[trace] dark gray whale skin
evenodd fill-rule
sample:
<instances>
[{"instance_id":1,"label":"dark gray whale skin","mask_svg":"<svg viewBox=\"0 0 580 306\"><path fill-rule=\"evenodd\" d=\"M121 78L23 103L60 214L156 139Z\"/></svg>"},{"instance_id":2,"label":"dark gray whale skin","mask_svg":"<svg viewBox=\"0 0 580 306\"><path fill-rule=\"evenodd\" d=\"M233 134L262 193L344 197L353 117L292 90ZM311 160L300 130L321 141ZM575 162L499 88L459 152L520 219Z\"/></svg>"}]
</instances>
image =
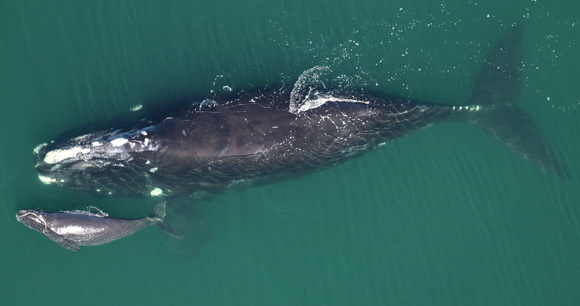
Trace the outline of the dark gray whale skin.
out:
<instances>
[{"instance_id":1,"label":"dark gray whale skin","mask_svg":"<svg viewBox=\"0 0 580 306\"><path fill-rule=\"evenodd\" d=\"M109 128L86 134L64 141L41 145L35 151L36 168L42 181L98 196L155 196L169 198L175 196L204 197L230 190L239 190L299 176L332 167L352 158L358 157L395 139L443 121L465 121L480 127L504 144L512 151L544 171L563 178L568 176L531 118L513 103L519 98L521 87L523 26L515 26L498 44L479 75L471 99L464 105L440 105L361 89L345 91L338 88L310 86L306 100L311 101L323 99L327 103L299 112L290 112L291 89L284 87L263 87L216 98L210 103L192 104L175 112L163 115L158 119L144 119L127 128Z\"/></svg>"},{"instance_id":2,"label":"dark gray whale skin","mask_svg":"<svg viewBox=\"0 0 580 306\"><path fill-rule=\"evenodd\" d=\"M153 225L157 226L169 234L176 237L182 238L181 234L167 226L163 221L165 214L165 201L155 206L153 212L150 216L138 219L132 219L114 218L101 214L97 214L83 211L48 212L40 210L20 210L16 216L17 220L28 227L37 231L43 234L63 247L75 251L79 251L79 245L85 245L89 246L100 245L128 236L148 226Z\"/></svg>"}]
</instances>

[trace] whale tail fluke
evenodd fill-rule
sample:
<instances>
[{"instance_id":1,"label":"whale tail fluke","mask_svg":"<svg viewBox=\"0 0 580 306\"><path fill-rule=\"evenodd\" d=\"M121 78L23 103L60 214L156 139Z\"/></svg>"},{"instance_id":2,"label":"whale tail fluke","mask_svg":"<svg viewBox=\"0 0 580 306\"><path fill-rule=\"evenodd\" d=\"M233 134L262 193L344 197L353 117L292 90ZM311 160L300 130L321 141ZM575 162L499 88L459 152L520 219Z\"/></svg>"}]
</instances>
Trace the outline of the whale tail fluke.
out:
<instances>
[{"instance_id":1,"label":"whale tail fluke","mask_svg":"<svg viewBox=\"0 0 580 306\"><path fill-rule=\"evenodd\" d=\"M507 35L499 41L493 53L488 59L478 77L468 104L486 106L487 111L479 112L468 121L480 127L502 143L512 152L530 162L544 171L562 178L567 178L568 174L551 149L531 117L513 103L519 99L522 83L523 58L522 43L524 25L518 25L513 27Z\"/></svg>"},{"instance_id":2,"label":"whale tail fluke","mask_svg":"<svg viewBox=\"0 0 580 306\"><path fill-rule=\"evenodd\" d=\"M184 236L176 230L168 226L164 221L166 213L165 209L166 207L166 201L156 204L152 213L148 218L152 221L154 225L158 227L165 232L170 235L179 238L184 238Z\"/></svg>"}]
</instances>

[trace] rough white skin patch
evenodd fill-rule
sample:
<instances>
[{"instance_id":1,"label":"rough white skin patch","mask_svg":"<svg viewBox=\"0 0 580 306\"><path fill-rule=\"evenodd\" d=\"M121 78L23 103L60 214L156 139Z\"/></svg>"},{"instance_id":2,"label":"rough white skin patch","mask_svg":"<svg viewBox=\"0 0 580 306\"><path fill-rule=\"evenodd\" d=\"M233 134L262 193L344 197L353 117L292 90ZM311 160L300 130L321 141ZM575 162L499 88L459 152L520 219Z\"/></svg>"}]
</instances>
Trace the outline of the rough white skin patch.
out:
<instances>
[{"instance_id":1,"label":"rough white skin patch","mask_svg":"<svg viewBox=\"0 0 580 306\"><path fill-rule=\"evenodd\" d=\"M53 150L47 153L45 157L44 162L48 163L49 164L54 164L68 158L74 157L80 152L83 150L82 147L77 146L69 149L59 149Z\"/></svg>"},{"instance_id":2,"label":"rough white skin patch","mask_svg":"<svg viewBox=\"0 0 580 306\"><path fill-rule=\"evenodd\" d=\"M154 167L155 168L151 168L149 171L152 173L156 172L158 169L158 167Z\"/></svg>"},{"instance_id":3,"label":"rough white skin patch","mask_svg":"<svg viewBox=\"0 0 580 306\"><path fill-rule=\"evenodd\" d=\"M163 195L163 191L159 188L156 188L154 189L150 192L151 197L152 196L159 196Z\"/></svg>"},{"instance_id":4,"label":"rough white skin patch","mask_svg":"<svg viewBox=\"0 0 580 306\"><path fill-rule=\"evenodd\" d=\"M117 147L122 145L128 142L128 140L123 138L118 138L116 139L115 139L110 142L112 146Z\"/></svg>"},{"instance_id":5,"label":"rough white skin patch","mask_svg":"<svg viewBox=\"0 0 580 306\"><path fill-rule=\"evenodd\" d=\"M40 175L38 175L38 176L42 183L47 184L55 183L56 181L56 179Z\"/></svg>"}]
</instances>

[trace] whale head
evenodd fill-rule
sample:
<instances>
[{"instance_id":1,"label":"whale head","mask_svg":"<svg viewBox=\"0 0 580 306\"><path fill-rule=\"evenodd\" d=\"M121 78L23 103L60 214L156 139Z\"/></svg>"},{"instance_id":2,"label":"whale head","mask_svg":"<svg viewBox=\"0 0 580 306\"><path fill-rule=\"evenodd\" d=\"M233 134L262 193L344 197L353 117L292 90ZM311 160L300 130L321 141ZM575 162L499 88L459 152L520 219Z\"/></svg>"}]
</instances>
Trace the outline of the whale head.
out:
<instances>
[{"instance_id":1,"label":"whale head","mask_svg":"<svg viewBox=\"0 0 580 306\"><path fill-rule=\"evenodd\" d=\"M46 213L39 210L34 210L26 209L24 210L20 210L16 215L17 220L25 225L30 228L40 232L44 232L48 227L46 219Z\"/></svg>"},{"instance_id":2,"label":"whale head","mask_svg":"<svg viewBox=\"0 0 580 306\"><path fill-rule=\"evenodd\" d=\"M154 153L158 146L152 137L148 136L147 129L140 129L127 131L110 129L82 135L61 142L55 141L48 144L39 145L34 151L35 159L35 166L40 180L46 184L55 184L65 188L90 194L99 197L140 193L140 188L147 188L147 182L134 182L137 178L148 178L145 174L150 167L145 167L147 157ZM124 184L124 182L133 182L132 184Z\"/></svg>"}]
</instances>

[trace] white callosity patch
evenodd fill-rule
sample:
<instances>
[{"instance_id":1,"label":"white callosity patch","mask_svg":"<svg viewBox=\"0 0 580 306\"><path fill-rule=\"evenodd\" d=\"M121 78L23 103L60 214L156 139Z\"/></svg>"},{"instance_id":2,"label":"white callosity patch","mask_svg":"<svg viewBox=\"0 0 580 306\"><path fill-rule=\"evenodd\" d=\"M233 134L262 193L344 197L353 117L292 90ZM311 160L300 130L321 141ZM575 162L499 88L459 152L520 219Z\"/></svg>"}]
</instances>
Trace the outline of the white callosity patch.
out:
<instances>
[{"instance_id":1,"label":"white callosity patch","mask_svg":"<svg viewBox=\"0 0 580 306\"><path fill-rule=\"evenodd\" d=\"M131 109L129 110L133 112L141 110L143 107L143 105L139 104L140 105L136 105L131 108Z\"/></svg>"},{"instance_id":2,"label":"white callosity patch","mask_svg":"<svg viewBox=\"0 0 580 306\"><path fill-rule=\"evenodd\" d=\"M57 164L67 160L67 162L73 162L81 160L88 161L96 157L110 161L116 161L127 160L131 157L127 152L118 146L106 146L104 145L94 146L95 142L88 144L81 144L65 149L57 149L50 151L45 155L44 162L48 164ZM89 166L92 164L88 163L84 166ZM82 165L78 165L79 169L83 167ZM119 145L119 142L115 143Z\"/></svg>"},{"instance_id":3,"label":"white callosity patch","mask_svg":"<svg viewBox=\"0 0 580 306\"><path fill-rule=\"evenodd\" d=\"M33 154L37 154L41 149L47 145L47 143L42 143L44 144L40 144L35 147L33 151L35 153Z\"/></svg>"},{"instance_id":4,"label":"white callosity patch","mask_svg":"<svg viewBox=\"0 0 580 306\"><path fill-rule=\"evenodd\" d=\"M151 196L162 196L163 194L163 190L159 188L154 188L150 193Z\"/></svg>"},{"instance_id":5,"label":"white callosity patch","mask_svg":"<svg viewBox=\"0 0 580 306\"><path fill-rule=\"evenodd\" d=\"M134 140L130 140L131 137L137 135L148 135L144 128L143 130L135 130L119 134L119 130L110 132L95 138L90 137L94 134L89 134L77 137L73 141L73 145L67 148L60 148L47 152L44 158L44 162L48 164L56 164L66 160L73 162L80 160L89 161L94 158L97 158L109 161L130 161L131 157L123 146L128 144L131 150L136 152L157 150L157 147L153 143L150 138L146 138L142 141ZM36 147L35 152L38 152L45 144ZM87 164L88 167L93 164ZM79 168L83 167L79 165Z\"/></svg>"},{"instance_id":6,"label":"white callosity patch","mask_svg":"<svg viewBox=\"0 0 580 306\"><path fill-rule=\"evenodd\" d=\"M77 146L67 149L56 149L49 152L45 155L44 162L50 164L54 164L66 159L74 157L83 150L83 146Z\"/></svg>"},{"instance_id":7,"label":"white callosity patch","mask_svg":"<svg viewBox=\"0 0 580 306\"><path fill-rule=\"evenodd\" d=\"M51 150L47 150L47 144L40 144L34 151L42 159L37 162L37 167L44 167L44 173L38 176L43 184L59 184L63 183L78 184L76 177L81 174L85 180L92 179L91 171L105 169L112 171L121 168L131 168L131 163L135 158L135 154L140 152L155 151L159 149L160 143L150 136L152 127L141 128L128 131L117 130L103 131L87 134L74 138L63 144ZM114 191L95 181L93 192L112 195ZM164 196L164 191L159 188L148 188L152 196ZM146 171L145 175L153 173L159 169L151 164ZM132 171L142 171L139 166ZM148 159L147 164L152 163Z\"/></svg>"},{"instance_id":8,"label":"white callosity patch","mask_svg":"<svg viewBox=\"0 0 580 306\"><path fill-rule=\"evenodd\" d=\"M128 142L128 139L120 138L115 139L111 140L111 145L115 147L121 146Z\"/></svg>"},{"instance_id":9,"label":"white callosity patch","mask_svg":"<svg viewBox=\"0 0 580 306\"><path fill-rule=\"evenodd\" d=\"M48 177L42 175L38 175L38 176L42 183L47 184L55 183L56 181L56 179Z\"/></svg>"}]
</instances>

